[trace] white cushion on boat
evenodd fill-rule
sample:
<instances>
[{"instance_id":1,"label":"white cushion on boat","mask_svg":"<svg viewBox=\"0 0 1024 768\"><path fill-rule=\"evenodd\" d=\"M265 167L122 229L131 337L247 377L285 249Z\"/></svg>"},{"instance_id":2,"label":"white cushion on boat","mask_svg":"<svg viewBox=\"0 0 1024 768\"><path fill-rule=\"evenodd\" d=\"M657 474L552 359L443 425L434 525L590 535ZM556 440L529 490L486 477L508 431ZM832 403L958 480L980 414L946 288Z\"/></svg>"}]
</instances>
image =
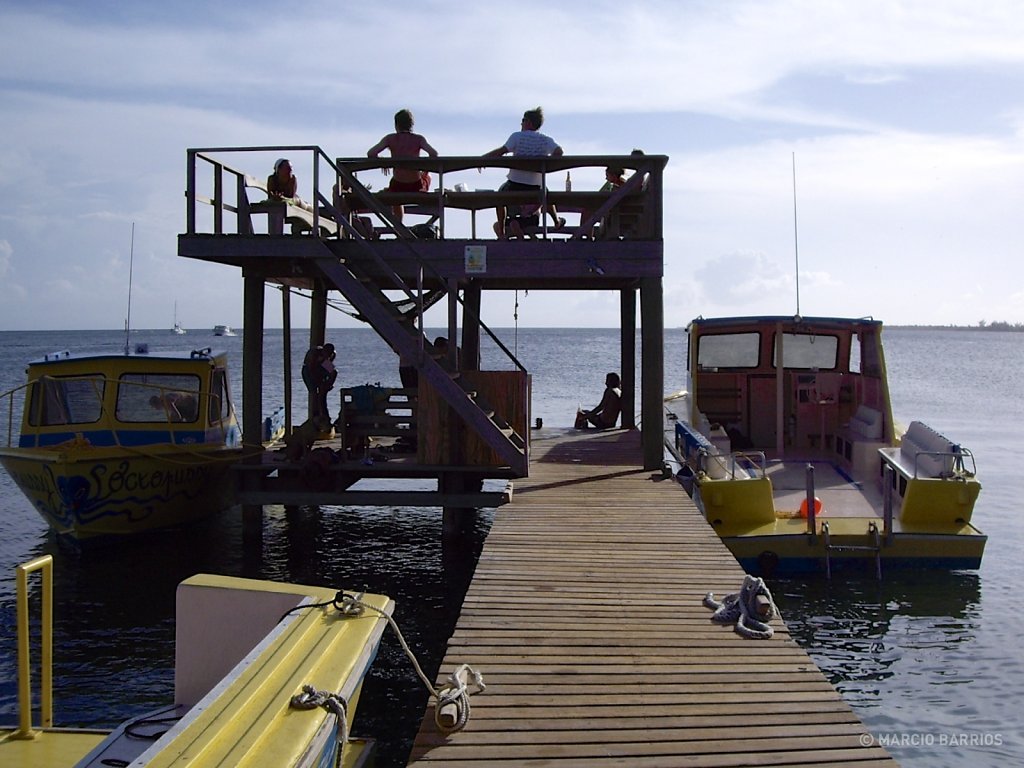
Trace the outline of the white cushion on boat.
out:
<instances>
[{"instance_id":1,"label":"white cushion on boat","mask_svg":"<svg viewBox=\"0 0 1024 768\"><path fill-rule=\"evenodd\" d=\"M882 421L882 415L878 410L862 404L858 408L854 415L849 422L849 428L851 432L860 435L868 440L880 440L882 437L883 426Z\"/></svg>"},{"instance_id":2,"label":"white cushion on boat","mask_svg":"<svg viewBox=\"0 0 1024 768\"><path fill-rule=\"evenodd\" d=\"M918 476L935 478L951 474L953 466L953 443L930 427L919 421L913 421L901 440L901 459L910 469L916 465ZM930 452L933 454L937 452L943 455L926 455Z\"/></svg>"}]
</instances>

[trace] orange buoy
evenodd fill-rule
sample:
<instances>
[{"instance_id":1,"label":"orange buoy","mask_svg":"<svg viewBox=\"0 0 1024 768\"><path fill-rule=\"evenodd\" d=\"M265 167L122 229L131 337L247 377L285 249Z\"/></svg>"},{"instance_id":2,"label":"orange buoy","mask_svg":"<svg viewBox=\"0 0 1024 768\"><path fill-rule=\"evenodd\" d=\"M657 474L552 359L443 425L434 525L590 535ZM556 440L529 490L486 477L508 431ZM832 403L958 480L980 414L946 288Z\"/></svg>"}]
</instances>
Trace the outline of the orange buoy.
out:
<instances>
[{"instance_id":1,"label":"orange buoy","mask_svg":"<svg viewBox=\"0 0 1024 768\"><path fill-rule=\"evenodd\" d=\"M808 514L807 499L804 497L799 508L799 516L802 518L806 518ZM814 508L815 516L822 514L823 506L821 501L818 497L814 497Z\"/></svg>"}]
</instances>

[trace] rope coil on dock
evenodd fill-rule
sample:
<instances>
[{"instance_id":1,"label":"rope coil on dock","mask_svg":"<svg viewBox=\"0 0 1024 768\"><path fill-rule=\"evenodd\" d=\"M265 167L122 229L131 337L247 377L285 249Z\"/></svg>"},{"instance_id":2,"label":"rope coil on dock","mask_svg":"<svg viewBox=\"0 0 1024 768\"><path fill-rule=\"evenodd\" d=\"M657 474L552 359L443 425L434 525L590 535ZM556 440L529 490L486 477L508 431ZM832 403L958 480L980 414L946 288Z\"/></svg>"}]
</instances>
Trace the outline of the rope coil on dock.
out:
<instances>
[{"instance_id":1,"label":"rope coil on dock","mask_svg":"<svg viewBox=\"0 0 1024 768\"><path fill-rule=\"evenodd\" d=\"M721 602L715 600L712 592L708 592L703 600L703 605L715 611L710 620L716 623L726 624L735 623L735 632L748 639L770 639L775 632L768 623L778 612L767 586L761 578L746 575L739 592L726 595Z\"/></svg>"}]
</instances>

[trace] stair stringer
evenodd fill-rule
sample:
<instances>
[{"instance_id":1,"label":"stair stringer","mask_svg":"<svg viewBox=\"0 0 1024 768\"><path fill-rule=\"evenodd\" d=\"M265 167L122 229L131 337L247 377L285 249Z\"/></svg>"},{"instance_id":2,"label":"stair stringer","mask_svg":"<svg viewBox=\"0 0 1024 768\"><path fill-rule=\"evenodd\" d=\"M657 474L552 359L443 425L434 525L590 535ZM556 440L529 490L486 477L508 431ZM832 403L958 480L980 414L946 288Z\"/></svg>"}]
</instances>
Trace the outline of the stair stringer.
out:
<instances>
[{"instance_id":1,"label":"stair stringer","mask_svg":"<svg viewBox=\"0 0 1024 768\"><path fill-rule=\"evenodd\" d=\"M324 245L324 249L329 255L312 261L327 282L339 290L376 331L401 355L418 362L420 372L471 429L519 476L528 476L528 458L525 440L508 425L485 413L474 400L445 369L429 356L421 354L419 338L390 312L390 300L380 291L376 292L363 283Z\"/></svg>"}]
</instances>

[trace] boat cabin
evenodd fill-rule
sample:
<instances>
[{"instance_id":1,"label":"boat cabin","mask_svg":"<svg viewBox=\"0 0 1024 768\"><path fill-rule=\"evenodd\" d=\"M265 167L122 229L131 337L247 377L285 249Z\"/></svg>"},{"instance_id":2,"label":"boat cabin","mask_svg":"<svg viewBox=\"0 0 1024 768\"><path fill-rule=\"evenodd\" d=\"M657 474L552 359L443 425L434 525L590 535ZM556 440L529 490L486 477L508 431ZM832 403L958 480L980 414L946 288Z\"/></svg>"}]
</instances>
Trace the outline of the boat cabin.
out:
<instances>
[{"instance_id":1,"label":"boat cabin","mask_svg":"<svg viewBox=\"0 0 1024 768\"><path fill-rule=\"evenodd\" d=\"M691 383L690 420L724 451L757 450L780 458L805 454L838 454L848 462L877 459L876 448L893 444L895 437L881 342L882 322L868 319L777 317L695 319L689 326L688 366Z\"/></svg>"},{"instance_id":2,"label":"boat cabin","mask_svg":"<svg viewBox=\"0 0 1024 768\"><path fill-rule=\"evenodd\" d=\"M238 445L240 438L230 397L226 354L208 348L185 353L150 353L147 345L139 345L131 352L120 354L74 354L69 351L54 352L29 364L19 448L44 448L76 443L95 446L132 446L162 444L187 445Z\"/></svg>"}]
</instances>

